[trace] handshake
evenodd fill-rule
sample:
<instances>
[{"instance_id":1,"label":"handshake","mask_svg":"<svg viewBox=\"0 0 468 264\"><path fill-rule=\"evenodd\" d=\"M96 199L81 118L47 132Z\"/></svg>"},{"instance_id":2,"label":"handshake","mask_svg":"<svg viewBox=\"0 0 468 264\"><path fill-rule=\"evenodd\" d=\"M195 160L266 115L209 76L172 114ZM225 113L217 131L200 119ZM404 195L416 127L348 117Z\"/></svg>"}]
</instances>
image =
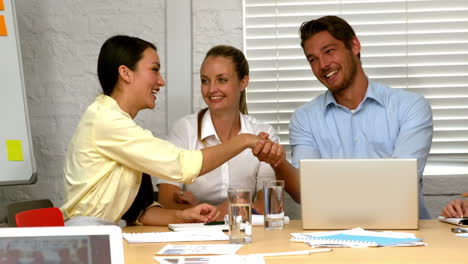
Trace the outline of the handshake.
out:
<instances>
[{"instance_id":1,"label":"handshake","mask_svg":"<svg viewBox=\"0 0 468 264\"><path fill-rule=\"evenodd\" d=\"M273 167L277 167L285 161L286 157L286 153L283 147L279 144L274 142L269 139L269 133L262 132L258 134L256 143L253 145L251 147L253 155L257 157L260 161L268 163Z\"/></svg>"}]
</instances>

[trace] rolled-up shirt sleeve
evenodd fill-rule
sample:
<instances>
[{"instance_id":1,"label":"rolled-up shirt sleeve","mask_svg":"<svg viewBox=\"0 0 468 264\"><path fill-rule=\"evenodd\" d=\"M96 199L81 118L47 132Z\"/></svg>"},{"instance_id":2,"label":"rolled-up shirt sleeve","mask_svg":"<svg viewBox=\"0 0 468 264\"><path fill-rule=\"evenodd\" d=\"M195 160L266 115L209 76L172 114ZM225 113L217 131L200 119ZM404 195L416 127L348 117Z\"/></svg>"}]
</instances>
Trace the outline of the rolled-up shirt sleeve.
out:
<instances>
[{"instance_id":1,"label":"rolled-up shirt sleeve","mask_svg":"<svg viewBox=\"0 0 468 264\"><path fill-rule=\"evenodd\" d=\"M306 112L301 109L299 109L292 115L289 126L290 146L291 144L292 165L297 168L299 167L299 161L302 159L312 159L321 158L320 151L315 140L312 130L309 126L313 124L309 118Z\"/></svg>"}]
</instances>

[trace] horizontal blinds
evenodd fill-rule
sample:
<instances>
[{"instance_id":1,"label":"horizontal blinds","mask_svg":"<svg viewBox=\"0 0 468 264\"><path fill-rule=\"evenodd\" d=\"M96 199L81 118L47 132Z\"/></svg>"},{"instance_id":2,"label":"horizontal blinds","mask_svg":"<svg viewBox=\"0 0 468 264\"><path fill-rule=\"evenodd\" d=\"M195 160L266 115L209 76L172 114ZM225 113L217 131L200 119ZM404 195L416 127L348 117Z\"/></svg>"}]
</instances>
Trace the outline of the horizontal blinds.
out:
<instances>
[{"instance_id":1,"label":"horizontal blinds","mask_svg":"<svg viewBox=\"0 0 468 264\"><path fill-rule=\"evenodd\" d=\"M247 95L250 114L273 125L279 133L283 145L289 150L288 125L291 114L298 107L324 92L326 88L316 80L304 56L298 35L299 26L305 21L327 15L338 15L348 21L354 28L362 46L361 57L366 74L372 79L395 88L402 88L425 96L432 106L434 118L434 135L430 158L426 174L439 171L442 163L446 174L447 162L454 164L451 171L458 174L468 159L468 1L410 1L331 1L305 0L301 1L287 0L244 0L245 38L245 50L250 66L250 82Z\"/></svg>"}]
</instances>

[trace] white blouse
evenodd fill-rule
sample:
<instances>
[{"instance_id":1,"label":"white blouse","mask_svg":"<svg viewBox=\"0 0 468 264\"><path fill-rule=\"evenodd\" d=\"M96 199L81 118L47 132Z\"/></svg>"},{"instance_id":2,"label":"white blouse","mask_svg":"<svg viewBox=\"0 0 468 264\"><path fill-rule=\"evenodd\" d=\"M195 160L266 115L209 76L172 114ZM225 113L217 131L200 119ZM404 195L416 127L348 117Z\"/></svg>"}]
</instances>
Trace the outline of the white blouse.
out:
<instances>
[{"instance_id":1,"label":"white blouse","mask_svg":"<svg viewBox=\"0 0 468 264\"><path fill-rule=\"evenodd\" d=\"M182 190L192 192L199 201L211 204L216 206L223 203L227 198L227 192L230 187L235 188L244 188L252 190L253 197L261 189L265 180L275 180L275 175L271 166L264 162L260 162L252 153L252 149L246 149L230 160L214 170L201 176L196 178L192 184L182 184L158 179L158 183L167 183L179 186ZM176 122L169 136L168 140L177 146L186 149L197 150L205 147L217 145L221 143L216 133L209 110L207 110L202 119L202 126L201 139L207 143L206 146L197 139L197 119L198 113L186 116ZM258 134L262 132L268 133L272 141L278 143L279 140L273 127L267 124L259 122L253 117L241 114L240 116L241 126L240 133L245 133Z\"/></svg>"}]
</instances>

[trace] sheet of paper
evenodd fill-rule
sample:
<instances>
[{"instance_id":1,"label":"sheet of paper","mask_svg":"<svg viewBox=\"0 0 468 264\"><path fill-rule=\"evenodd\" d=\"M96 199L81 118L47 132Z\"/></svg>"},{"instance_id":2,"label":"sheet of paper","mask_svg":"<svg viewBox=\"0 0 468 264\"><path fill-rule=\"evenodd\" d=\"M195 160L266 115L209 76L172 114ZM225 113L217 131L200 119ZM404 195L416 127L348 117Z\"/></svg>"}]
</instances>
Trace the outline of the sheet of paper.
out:
<instances>
[{"instance_id":1,"label":"sheet of paper","mask_svg":"<svg viewBox=\"0 0 468 264\"><path fill-rule=\"evenodd\" d=\"M212 230L227 231L229 230L229 226L225 224L223 225L206 225L202 223L186 223L182 224L169 224L168 227L171 230L176 232L183 231L191 231L189 230L196 231L200 231L202 232L206 230Z\"/></svg>"},{"instance_id":2,"label":"sheet of paper","mask_svg":"<svg viewBox=\"0 0 468 264\"><path fill-rule=\"evenodd\" d=\"M229 240L229 236L218 230L207 230L203 232L195 231L167 232L138 233L123 233L123 238L129 243L143 243L166 242L172 242L195 241L220 241Z\"/></svg>"},{"instance_id":3,"label":"sheet of paper","mask_svg":"<svg viewBox=\"0 0 468 264\"><path fill-rule=\"evenodd\" d=\"M168 244L161 249L157 254L160 255L222 255L235 254L242 246L242 244L209 244L187 245L180 245Z\"/></svg>"},{"instance_id":4,"label":"sheet of paper","mask_svg":"<svg viewBox=\"0 0 468 264\"><path fill-rule=\"evenodd\" d=\"M23 161L23 157L21 140L6 140L7 156L9 161Z\"/></svg>"},{"instance_id":5,"label":"sheet of paper","mask_svg":"<svg viewBox=\"0 0 468 264\"><path fill-rule=\"evenodd\" d=\"M6 25L5 18L3 15L0 15L0 36L7 36L8 34Z\"/></svg>"},{"instance_id":6,"label":"sheet of paper","mask_svg":"<svg viewBox=\"0 0 468 264\"><path fill-rule=\"evenodd\" d=\"M222 255L220 256L201 256L179 257L163 257L157 256L153 258L161 264L265 264L263 257L259 256L251 255Z\"/></svg>"}]
</instances>

